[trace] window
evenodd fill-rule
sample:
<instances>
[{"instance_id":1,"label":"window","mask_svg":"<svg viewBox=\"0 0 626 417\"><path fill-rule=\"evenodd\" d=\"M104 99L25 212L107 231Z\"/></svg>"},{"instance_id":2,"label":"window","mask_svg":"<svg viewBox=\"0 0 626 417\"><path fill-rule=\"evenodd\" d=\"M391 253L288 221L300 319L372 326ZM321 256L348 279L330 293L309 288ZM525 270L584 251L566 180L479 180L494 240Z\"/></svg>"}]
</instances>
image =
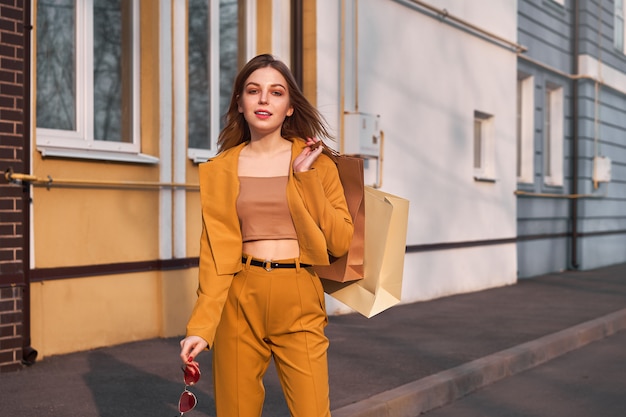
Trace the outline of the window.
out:
<instances>
[{"instance_id":1,"label":"window","mask_svg":"<svg viewBox=\"0 0 626 417\"><path fill-rule=\"evenodd\" d=\"M239 45L239 11L238 0L219 0L219 2L206 0L189 0L188 21L188 115L187 121L189 157L198 163L217 153L217 137L224 122L223 118L229 105L234 79L238 71Z\"/></svg>"},{"instance_id":2,"label":"window","mask_svg":"<svg viewBox=\"0 0 626 417\"><path fill-rule=\"evenodd\" d=\"M614 5L614 42L615 48L624 53L626 53L626 42L625 44L626 32L625 18L626 10L626 2L623 0L615 0Z\"/></svg>"},{"instance_id":3,"label":"window","mask_svg":"<svg viewBox=\"0 0 626 417\"><path fill-rule=\"evenodd\" d=\"M474 111L473 158L474 178L478 181L487 181L491 182L495 181L494 172L494 116L478 111Z\"/></svg>"},{"instance_id":4,"label":"window","mask_svg":"<svg viewBox=\"0 0 626 417\"><path fill-rule=\"evenodd\" d=\"M548 84L546 88L544 108L545 117L544 122L544 147L543 151L544 167L544 181L546 185L557 186L563 186L563 180L563 122L564 118L563 109L563 88Z\"/></svg>"},{"instance_id":5,"label":"window","mask_svg":"<svg viewBox=\"0 0 626 417\"><path fill-rule=\"evenodd\" d=\"M120 160L154 163L157 159L140 153L139 118L139 0L49 0L38 3L37 12L36 110L37 146L43 155Z\"/></svg>"},{"instance_id":6,"label":"window","mask_svg":"<svg viewBox=\"0 0 626 417\"><path fill-rule=\"evenodd\" d=\"M517 81L517 174L518 182L525 183L534 183L533 175L534 165L533 161L534 155L534 77L520 75Z\"/></svg>"}]
</instances>

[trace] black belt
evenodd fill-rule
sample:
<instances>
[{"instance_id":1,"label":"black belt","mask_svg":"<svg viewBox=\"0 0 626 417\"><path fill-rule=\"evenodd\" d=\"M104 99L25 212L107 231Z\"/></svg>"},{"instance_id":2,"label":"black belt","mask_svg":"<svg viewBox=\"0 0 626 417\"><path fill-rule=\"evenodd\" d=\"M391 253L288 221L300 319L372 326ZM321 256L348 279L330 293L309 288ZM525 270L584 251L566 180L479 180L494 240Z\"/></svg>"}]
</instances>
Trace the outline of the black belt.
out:
<instances>
[{"instance_id":1,"label":"black belt","mask_svg":"<svg viewBox=\"0 0 626 417\"><path fill-rule=\"evenodd\" d=\"M273 262L268 260L266 261L259 260L252 258L250 261L250 265L259 267L263 267L268 272L276 268L297 268L297 263L289 263ZM248 262L246 257L242 257L242 263L246 264ZM301 263L299 267L310 267L311 265Z\"/></svg>"}]
</instances>

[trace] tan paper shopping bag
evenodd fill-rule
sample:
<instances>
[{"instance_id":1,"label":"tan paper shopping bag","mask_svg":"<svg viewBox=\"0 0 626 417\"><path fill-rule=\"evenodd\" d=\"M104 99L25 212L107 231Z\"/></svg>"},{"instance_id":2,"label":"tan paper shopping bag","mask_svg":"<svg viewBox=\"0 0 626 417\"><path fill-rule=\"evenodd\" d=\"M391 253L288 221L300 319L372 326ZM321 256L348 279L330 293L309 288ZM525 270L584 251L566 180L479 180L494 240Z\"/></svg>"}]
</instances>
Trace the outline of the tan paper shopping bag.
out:
<instances>
[{"instance_id":1,"label":"tan paper shopping bag","mask_svg":"<svg viewBox=\"0 0 626 417\"><path fill-rule=\"evenodd\" d=\"M356 281L344 283L322 280L325 292L366 317L371 317L400 302L401 297L408 218L409 201L400 197L365 186L365 209L367 213L365 222L364 269L364 279Z\"/></svg>"},{"instance_id":2,"label":"tan paper shopping bag","mask_svg":"<svg viewBox=\"0 0 626 417\"><path fill-rule=\"evenodd\" d=\"M363 159L358 157L342 155L323 144L325 153L336 163L348 207L354 226L354 233L348 253L340 258L330 258L330 265L325 266L315 265L314 270L321 278L341 282L353 281L362 279L364 275L364 240L365 218L364 186L363 165Z\"/></svg>"}]
</instances>

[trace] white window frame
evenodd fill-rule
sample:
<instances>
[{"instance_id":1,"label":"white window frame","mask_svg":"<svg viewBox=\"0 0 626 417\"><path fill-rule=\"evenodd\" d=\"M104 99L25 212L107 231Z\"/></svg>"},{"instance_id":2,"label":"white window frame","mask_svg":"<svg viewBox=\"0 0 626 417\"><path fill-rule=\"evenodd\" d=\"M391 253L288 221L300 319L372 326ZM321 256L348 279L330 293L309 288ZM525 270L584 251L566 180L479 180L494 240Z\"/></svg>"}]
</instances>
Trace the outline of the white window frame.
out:
<instances>
[{"instance_id":1,"label":"white window frame","mask_svg":"<svg viewBox=\"0 0 626 417\"><path fill-rule=\"evenodd\" d=\"M534 76L528 76L524 77L520 76L517 81L517 179L519 183L534 183L534 133L535 129L534 124Z\"/></svg>"},{"instance_id":2,"label":"white window frame","mask_svg":"<svg viewBox=\"0 0 626 417\"><path fill-rule=\"evenodd\" d=\"M545 93L544 114L544 145L543 149L544 169L544 183L549 186L563 186L564 130L564 96L563 87L547 84Z\"/></svg>"},{"instance_id":3,"label":"white window frame","mask_svg":"<svg viewBox=\"0 0 626 417\"><path fill-rule=\"evenodd\" d=\"M614 45L616 49L625 54L626 54L626 1L622 0L621 7L616 0L615 0L614 5ZM617 41L621 38L621 44Z\"/></svg>"},{"instance_id":4,"label":"white window frame","mask_svg":"<svg viewBox=\"0 0 626 417\"><path fill-rule=\"evenodd\" d=\"M76 63L76 130L66 130L43 128L36 128L36 146L43 156L53 156L88 159L107 160L145 163L154 164L160 160L153 156L141 154L140 127L140 25L139 0L132 0L132 49L132 112L133 116L131 137L129 142L117 142L94 139L94 115L93 98L94 94L93 77L93 0L81 0L76 2Z\"/></svg>"},{"instance_id":5,"label":"white window frame","mask_svg":"<svg viewBox=\"0 0 626 417\"><path fill-rule=\"evenodd\" d=\"M481 111L474 111L473 123L474 127L472 136L473 142L473 159L474 179L478 181L495 182L495 116Z\"/></svg>"}]
</instances>

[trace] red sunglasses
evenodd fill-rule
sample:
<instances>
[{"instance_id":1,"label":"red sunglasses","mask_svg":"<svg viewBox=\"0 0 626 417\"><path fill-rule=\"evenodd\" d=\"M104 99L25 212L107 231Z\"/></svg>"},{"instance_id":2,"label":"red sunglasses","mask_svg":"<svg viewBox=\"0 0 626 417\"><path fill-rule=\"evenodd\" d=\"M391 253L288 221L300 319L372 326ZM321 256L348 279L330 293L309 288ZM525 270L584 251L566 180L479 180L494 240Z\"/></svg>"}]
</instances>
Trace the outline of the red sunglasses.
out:
<instances>
[{"instance_id":1,"label":"red sunglasses","mask_svg":"<svg viewBox=\"0 0 626 417\"><path fill-rule=\"evenodd\" d=\"M197 404L197 397L190 391L187 388L197 383L200 378L200 371L199 366L196 362L192 362L182 367L184 375L185 388L180 397L178 407L181 417L185 413L194 409Z\"/></svg>"}]
</instances>

